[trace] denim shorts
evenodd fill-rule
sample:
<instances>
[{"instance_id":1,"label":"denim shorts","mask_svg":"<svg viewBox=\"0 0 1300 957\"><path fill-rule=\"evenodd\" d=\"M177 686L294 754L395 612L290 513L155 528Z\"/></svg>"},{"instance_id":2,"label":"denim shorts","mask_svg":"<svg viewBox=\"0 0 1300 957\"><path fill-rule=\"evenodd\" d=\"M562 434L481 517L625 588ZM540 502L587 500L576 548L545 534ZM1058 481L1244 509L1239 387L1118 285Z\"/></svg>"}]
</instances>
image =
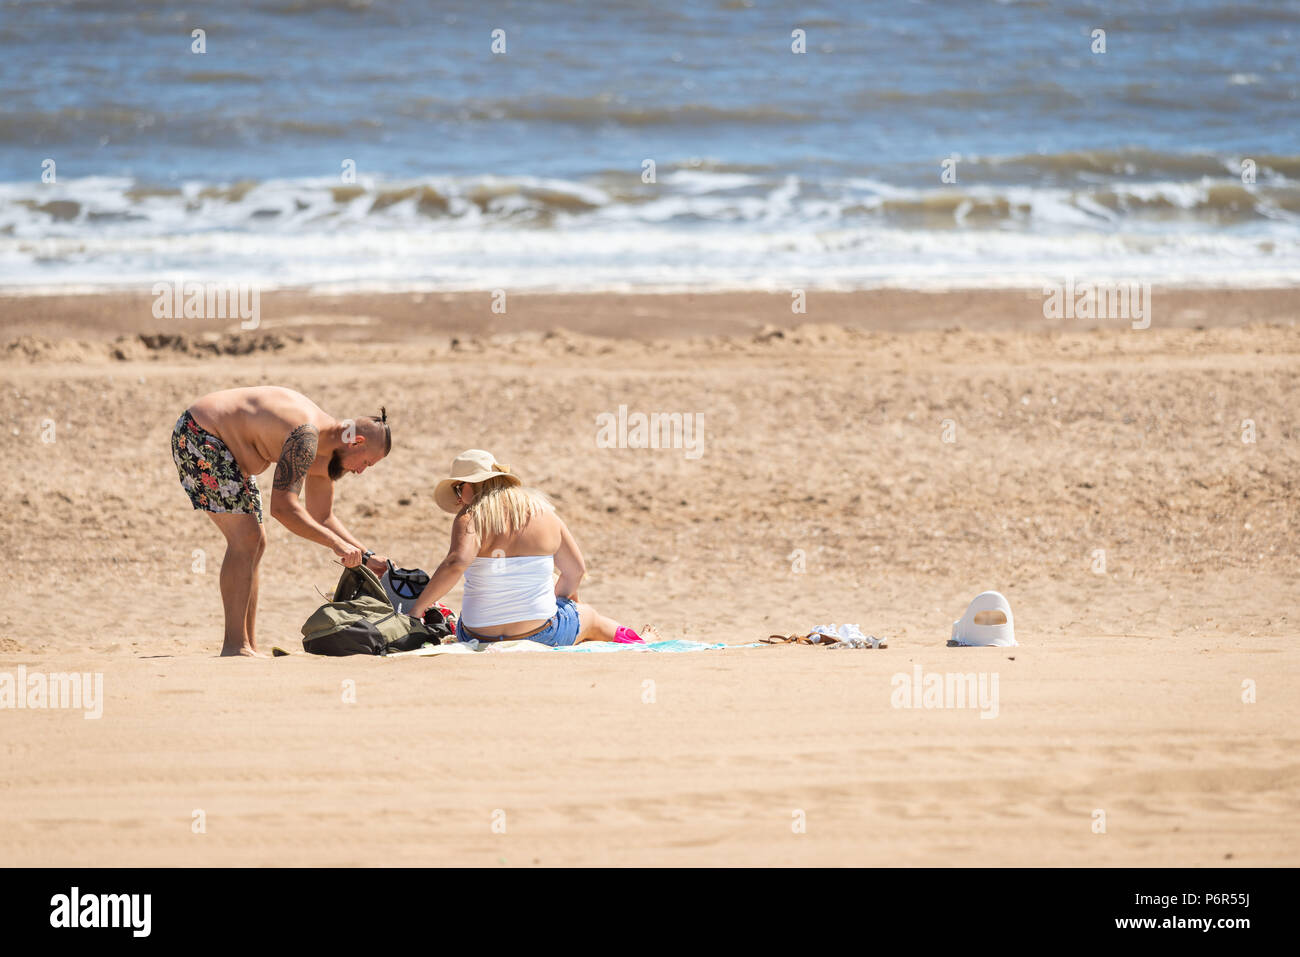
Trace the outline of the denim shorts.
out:
<instances>
[{"instance_id":1,"label":"denim shorts","mask_svg":"<svg viewBox=\"0 0 1300 957\"><path fill-rule=\"evenodd\" d=\"M546 628L536 634L529 636L526 640L542 643L553 647L574 645L580 629L579 615L576 603L569 598L556 596L557 612L550 620ZM457 618L457 640L462 641L473 640L465 631L462 621ZM507 635L489 640L512 640ZM473 630L478 633L478 629Z\"/></svg>"}]
</instances>

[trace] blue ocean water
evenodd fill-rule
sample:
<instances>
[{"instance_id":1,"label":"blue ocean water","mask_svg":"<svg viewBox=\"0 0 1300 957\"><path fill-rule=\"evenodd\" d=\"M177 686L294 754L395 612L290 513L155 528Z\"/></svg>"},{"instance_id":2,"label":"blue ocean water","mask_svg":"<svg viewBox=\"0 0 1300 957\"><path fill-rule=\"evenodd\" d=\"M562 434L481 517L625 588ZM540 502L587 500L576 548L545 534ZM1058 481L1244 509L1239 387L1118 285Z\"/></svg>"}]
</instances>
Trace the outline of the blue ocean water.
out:
<instances>
[{"instance_id":1,"label":"blue ocean water","mask_svg":"<svg viewBox=\"0 0 1300 957\"><path fill-rule=\"evenodd\" d=\"M823 2L808 4L729 0L680 4L381 0L279 0L246 4L0 0L0 285L11 288L142 285L173 276L351 288L742 288L1015 285L1070 271L1175 282L1300 283L1300 2Z\"/></svg>"}]
</instances>

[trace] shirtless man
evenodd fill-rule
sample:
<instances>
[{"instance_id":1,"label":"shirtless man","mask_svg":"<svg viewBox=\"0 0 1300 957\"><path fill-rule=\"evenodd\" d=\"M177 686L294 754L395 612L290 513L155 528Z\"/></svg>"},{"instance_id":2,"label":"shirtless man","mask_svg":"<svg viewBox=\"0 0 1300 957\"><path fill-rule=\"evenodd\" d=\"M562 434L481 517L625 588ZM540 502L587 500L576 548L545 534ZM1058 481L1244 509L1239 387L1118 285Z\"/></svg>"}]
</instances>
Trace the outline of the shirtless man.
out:
<instances>
[{"instance_id":1,"label":"shirtless man","mask_svg":"<svg viewBox=\"0 0 1300 957\"><path fill-rule=\"evenodd\" d=\"M219 578L226 622L222 655L259 656L255 635L260 560L266 544L261 496L255 476L276 462L270 514L296 535L329 547L349 568L364 562L379 575L386 570L387 560L366 550L332 512L334 482L347 472L360 474L386 456L392 445L386 414L337 420L300 393L284 388L267 386L216 391L194 402L178 420L172 434L172 452L182 483L195 509L206 511L226 539L227 546Z\"/></svg>"}]
</instances>

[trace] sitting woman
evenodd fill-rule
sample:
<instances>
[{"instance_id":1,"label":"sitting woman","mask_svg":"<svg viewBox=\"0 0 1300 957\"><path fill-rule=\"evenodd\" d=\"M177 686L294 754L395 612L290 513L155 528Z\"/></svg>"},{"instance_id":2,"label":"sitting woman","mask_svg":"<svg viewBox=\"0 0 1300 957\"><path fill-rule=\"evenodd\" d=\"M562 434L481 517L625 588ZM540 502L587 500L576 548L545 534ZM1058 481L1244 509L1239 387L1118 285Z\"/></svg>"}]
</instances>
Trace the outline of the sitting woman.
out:
<instances>
[{"instance_id":1,"label":"sitting woman","mask_svg":"<svg viewBox=\"0 0 1300 957\"><path fill-rule=\"evenodd\" d=\"M586 641L643 642L642 637L577 600L577 587L585 572L584 560L573 537L548 500L537 490L523 487L520 480L484 450L468 450L452 462L451 477L438 483L434 500L445 511L454 513L450 549L408 614L419 618L464 576L464 601L457 623L457 639L487 641L526 639L557 647ZM646 627L647 636L658 637L652 628Z\"/></svg>"}]
</instances>

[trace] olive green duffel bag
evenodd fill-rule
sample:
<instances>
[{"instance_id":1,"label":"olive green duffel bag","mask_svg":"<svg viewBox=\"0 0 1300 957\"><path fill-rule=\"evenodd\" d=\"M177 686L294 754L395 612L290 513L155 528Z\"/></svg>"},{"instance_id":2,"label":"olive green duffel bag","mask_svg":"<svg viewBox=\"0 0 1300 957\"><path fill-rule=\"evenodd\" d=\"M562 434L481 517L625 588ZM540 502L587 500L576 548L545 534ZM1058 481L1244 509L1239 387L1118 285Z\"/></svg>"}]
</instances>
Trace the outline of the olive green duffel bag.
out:
<instances>
[{"instance_id":1,"label":"olive green duffel bag","mask_svg":"<svg viewBox=\"0 0 1300 957\"><path fill-rule=\"evenodd\" d=\"M361 565L353 568L345 568L333 593L333 599L316 610L302 626L304 650L309 653L330 656L343 656L359 654L378 655L417 649L426 643L438 644L449 633L445 626L439 631L420 620L401 613L394 608L378 578L370 569Z\"/></svg>"}]
</instances>

